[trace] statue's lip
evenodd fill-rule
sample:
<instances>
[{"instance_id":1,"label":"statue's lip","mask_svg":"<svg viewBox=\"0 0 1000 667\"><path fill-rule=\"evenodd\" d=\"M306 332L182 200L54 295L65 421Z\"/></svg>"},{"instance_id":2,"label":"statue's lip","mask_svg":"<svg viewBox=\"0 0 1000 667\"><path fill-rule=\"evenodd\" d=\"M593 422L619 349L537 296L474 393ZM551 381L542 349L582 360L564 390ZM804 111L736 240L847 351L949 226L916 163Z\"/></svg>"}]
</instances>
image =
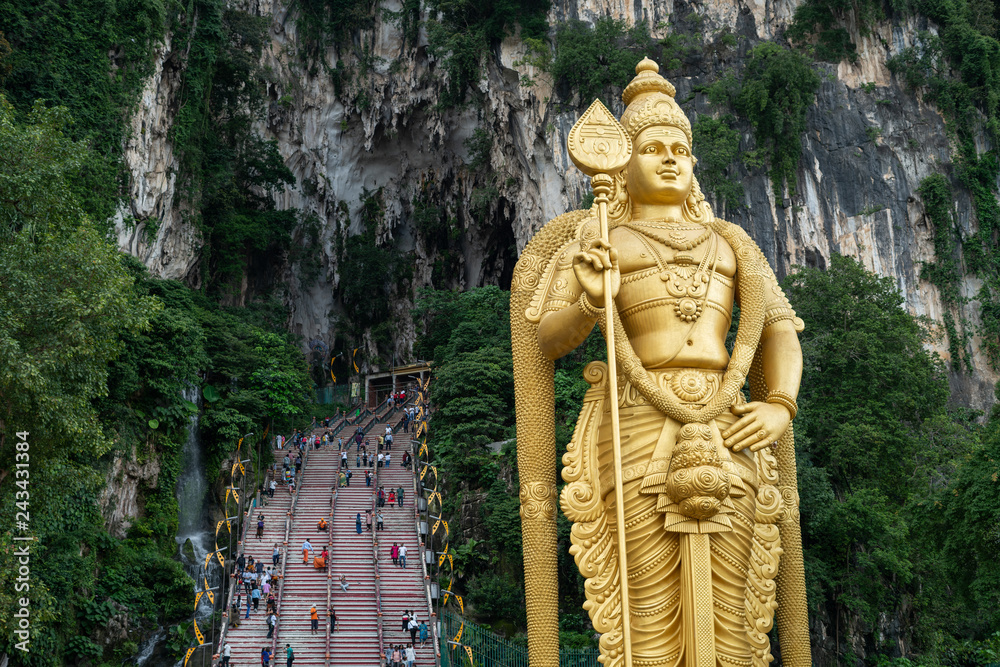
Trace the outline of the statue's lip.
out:
<instances>
[{"instance_id":1,"label":"statue's lip","mask_svg":"<svg viewBox=\"0 0 1000 667\"><path fill-rule=\"evenodd\" d=\"M679 176L679 172L674 170L664 169L657 172L658 175L663 176L668 176L675 177Z\"/></svg>"}]
</instances>

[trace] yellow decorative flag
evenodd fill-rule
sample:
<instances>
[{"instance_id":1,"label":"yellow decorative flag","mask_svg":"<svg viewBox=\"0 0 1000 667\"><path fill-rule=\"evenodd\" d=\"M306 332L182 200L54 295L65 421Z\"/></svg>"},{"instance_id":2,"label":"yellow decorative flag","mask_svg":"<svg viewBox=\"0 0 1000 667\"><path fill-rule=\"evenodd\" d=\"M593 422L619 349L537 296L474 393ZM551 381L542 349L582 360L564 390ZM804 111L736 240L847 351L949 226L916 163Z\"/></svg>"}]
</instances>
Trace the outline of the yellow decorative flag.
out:
<instances>
[{"instance_id":1,"label":"yellow decorative flag","mask_svg":"<svg viewBox=\"0 0 1000 667\"><path fill-rule=\"evenodd\" d=\"M198 605L203 594L203 592L199 590L196 594L194 604L194 609L197 610Z\"/></svg>"},{"instance_id":2,"label":"yellow decorative flag","mask_svg":"<svg viewBox=\"0 0 1000 667\"><path fill-rule=\"evenodd\" d=\"M223 568L225 567L225 563L224 558L220 550L215 553L220 564Z\"/></svg>"},{"instance_id":3,"label":"yellow decorative flag","mask_svg":"<svg viewBox=\"0 0 1000 667\"><path fill-rule=\"evenodd\" d=\"M196 649L198 647L192 647L187 650L186 655L184 661L184 666L186 667L190 657Z\"/></svg>"},{"instance_id":4,"label":"yellow decorative flag","mask_svg":"<svg viewBox=\"0 0 1000 667\"><path fill-rule=\"evenodd\" d=\"M474 667L474 663L472 650L471 647L466 645L464 647L467 653L469 658L470 664Z\"/></svg>"},{"instance_id":5,"label":"yellow decorative flag","mask_svg":"<svg viewBox=\"0 0 1000 667\"><path fill-rule=\"evenodd\" d=\"M212 590L210 590L210 586L206 576L204 578L205 594L206 594L210 602L214 604L214 594ZM209 557L210 559L210 554Z\"/></svg>"},{"instance_id":6,"label":"yellow decorative flag","mask_svg":"<svg viewBox=\"0 0 1000 667\"><path fill-rule=\"evenodd\" d=\"M211 561L211 558L213 554L214 553L210 552L206 554L205 561L203 568L207 570L209 562ZM217 549L217 544L216 546L216 551ZM207 584L206 587L207 589Z\"/></svg>"},{"instance_id":7,"label":"yellow decorative flag","mask_svg":"<svg viewBox=\"0 0 1000 667\"><path fill-rule=\"evenodd\" d=\"M196 619L193 619L193 625L196 636L198 639L199 645L204 644L204 636L199 627L198 626Z\"/></svg>"},{"instance_id":8,"label":"yellow decorative flag","mask_svg":"<svg viewBox=\"0 0 1000 667\"><path fill-rule=\"evenodd\" d=\"M355 372L360 372L360 370L354 358L360 348L355 348L352 355L352 362Z\"/></svg>"}]
</instances>

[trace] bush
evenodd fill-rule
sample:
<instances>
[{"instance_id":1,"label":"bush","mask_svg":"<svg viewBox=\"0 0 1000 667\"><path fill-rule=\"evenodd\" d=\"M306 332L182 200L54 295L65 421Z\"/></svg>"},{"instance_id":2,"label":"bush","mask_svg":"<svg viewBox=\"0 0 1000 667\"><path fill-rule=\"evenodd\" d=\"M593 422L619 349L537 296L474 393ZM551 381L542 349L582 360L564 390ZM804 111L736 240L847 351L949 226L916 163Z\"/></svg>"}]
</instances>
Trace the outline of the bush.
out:
<instances>
[{"instance_id":1,"label":"bush","mask_svg":"<svg viewBox=\"0 0 1000 667\"><path fill-rule=\"evenodd\" d=\"M555 36L555 55L552 65L552 74L557 83L568 91L568 97L579 94L579 104L586 107L596 98L601 99L608 108L613 108L612 100L625 86L634 75L636 64L653 45L647 25L641 22L630 28L625 20L603 17L596 20L592 27L581 21L571 21L558 26Z\"/></svg>"}]
</instances>

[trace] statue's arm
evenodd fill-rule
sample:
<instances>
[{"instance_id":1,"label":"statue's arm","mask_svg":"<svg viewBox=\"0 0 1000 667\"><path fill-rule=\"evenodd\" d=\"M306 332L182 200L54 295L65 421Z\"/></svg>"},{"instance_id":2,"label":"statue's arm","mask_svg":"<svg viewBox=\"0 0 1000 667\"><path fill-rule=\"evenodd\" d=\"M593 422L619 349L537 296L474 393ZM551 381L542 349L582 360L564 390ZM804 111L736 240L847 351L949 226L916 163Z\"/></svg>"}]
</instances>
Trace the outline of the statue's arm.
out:
<instances>
[{"instance_id":1,"label":"statue's arm","mask_svg":"<svg viewBox=\"0 0 1000 667\"><path fill-rule=\"evenodd\" d=\"M732 411L741 418L722 433L725 445L736 451L749 447L752 451L756 451L779 439L784 433L794 416L795 404L802 373L802 353L797 333L803 327L772 275L765 279L765 322L759 345L763 373L768 389L768 395L765 401L755 401L734 407Z\"/></svg>"},{"instance_id":2,"label":"statue's arm","mask_svg":"<svg viewBox=\"0 0 1000 667\"><path fill-rule=\"evenodd\" d=\"M791 319L782 319L766 327L762 335L760 346L762 367L769 392L781 391L794 399L798 392L803 368L802 353L797 331Z\"/></svg>"},{"instance_id":3,"label":"statue's arm","mask_svg":"<svg viewBox=\"0 0 1000 667\"><path fill-rule=\"evenodd\" d=\"M546 357L552 360L560 358L579 346L588 336L597 322L600 310L590 307L589 301L581 305L580 301L587 298L570 264L564 268L561 268L546 299L546 303L538 327L538 339L541 350Z\"/></svg>"}]
</instances>

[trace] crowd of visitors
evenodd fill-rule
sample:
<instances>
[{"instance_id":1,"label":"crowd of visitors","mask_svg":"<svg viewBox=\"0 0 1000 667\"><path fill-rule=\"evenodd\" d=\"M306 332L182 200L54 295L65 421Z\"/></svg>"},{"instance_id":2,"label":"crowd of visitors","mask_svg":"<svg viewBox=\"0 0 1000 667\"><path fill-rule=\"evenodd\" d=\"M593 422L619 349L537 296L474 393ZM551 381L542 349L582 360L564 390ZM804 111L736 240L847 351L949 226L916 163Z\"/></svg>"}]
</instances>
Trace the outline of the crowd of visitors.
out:
<instances>
[{"instance_id":1,"label":"crowd of visitors","mask_svg":"<svg viewBox=\"0 0 1000 667\"><path fill-rule=\"evenodd\" d=\"M262 499L272 499L278 487L284 485L290 494L294 494L301 475L304 453L307 448L318 449L333 445L340 451L340 469L338 473L338 487L349 487L353 473L350 466L350 447L354 445L354 469L364 471L365 486L372 487L376 469L392 465L393 428L387 425L383 433L369 435L359 426L345 443L343 437L334 437L329 428L334 419L328 418L321 421L325 430L308 434L296 431L289 437L275 435L274 446L285 454L269 468L260 490ZM267 639L273 638L278 619L275 593L279 582L282 547L276 542L272 551L271 566L266 566L251 554L241 553L233 563L232 576L236 581L231 607L230 622L233 628L259 611L263 599ZM428 625L409 610L403 616L402 629L410 633L409 645L392 645L385 656L390 667L415 667L415 645L427 643ZM355 513L355 533L377 531L384 530L383 507L403 507L406 492L403 486L387 489L380 485L376 493L376 509ZM312 563L316 569L329 569L329 553L325 545L318 554L307 538L301 543L302 564ZM389 550L392 562L398 567L406 568L407 546L394 543ZM404 408L400 429L407 433L416 418L416 409ZM314 604L309 610L310 632L315 636L319 631L319 610ZM256 519L256 540L262 542L267 519L263 510ZM220 666L229 667L232 647L226 641L220 651ZM260 655L261 665L269 667L275 657L269 647L262 647ZM329 606L327 612L331 634L339 628L334 606ZM401 391L388 398L389 407L406 402L406 391ZM285 644L286 667L292 667L295 658L293 647ZM407 451L401 456L400 465L408 469L412 468L412 455ZM316 527L318 533L327 533L331 525L321 516ZM340 574L338 579L341 591L347 593L350 587L346 574Z\"/></svg>"}]
</instances>

